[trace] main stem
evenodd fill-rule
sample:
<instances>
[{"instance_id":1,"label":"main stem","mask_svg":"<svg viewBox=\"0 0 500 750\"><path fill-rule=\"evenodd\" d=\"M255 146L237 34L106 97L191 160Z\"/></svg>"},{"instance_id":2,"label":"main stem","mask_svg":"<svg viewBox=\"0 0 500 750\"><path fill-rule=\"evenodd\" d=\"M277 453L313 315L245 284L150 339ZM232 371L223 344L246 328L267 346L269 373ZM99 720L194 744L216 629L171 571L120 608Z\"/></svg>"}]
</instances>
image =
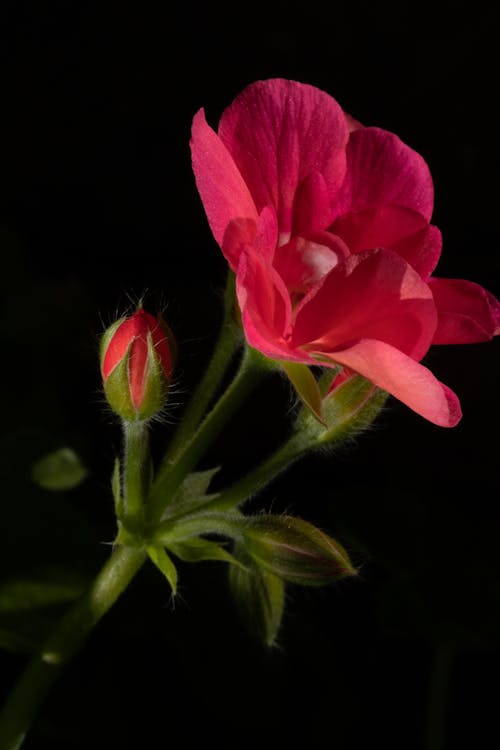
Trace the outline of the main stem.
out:
<instances>
[{"instance_id":1,"label":"main stem","mask_svg":"<svg viewBox=\"0 0 500 750\"><path fill-rule=\"evenodd\" d=\"M85 595L68 611L40 653L31 660L9 697L0 715L0 750L18 750L41 705L64 667L81 648L92 629L126 588L146 559L146 552L137 548L121 547L115 550ZM226 292L225 313L221 335L208 368L186 412L182 423L157 478L154 511L154 517L160 518L169 499L198 461L243 399L259 381L263 373L252 361L251 353L247 350L235 380L198 430L196 430L237 346L237 339L231 320L234 295L234 275L230 275ZM147 438L136 424L125 435L126 457L124 475L124 486L126 497L126 513L130 519L141 520L143 513L143 462L148 453Z\"/></svg>"},{"instance_id":2,"label":"main stem","mask_svg":"<svg viewBox=\"0 0 500 750\"><path fill-rule=\"evenodd\" d=\"M21 747L24 738L41 704L64 667L82 647L88 635L96 624L111 607L126 588L146 559L145 551L129 548L117 548L102 569L87 592L66 614L40 653L31 660L8 699L0 716L0 749L5 750L16 750Z\"/></svg>"}]
</instances>

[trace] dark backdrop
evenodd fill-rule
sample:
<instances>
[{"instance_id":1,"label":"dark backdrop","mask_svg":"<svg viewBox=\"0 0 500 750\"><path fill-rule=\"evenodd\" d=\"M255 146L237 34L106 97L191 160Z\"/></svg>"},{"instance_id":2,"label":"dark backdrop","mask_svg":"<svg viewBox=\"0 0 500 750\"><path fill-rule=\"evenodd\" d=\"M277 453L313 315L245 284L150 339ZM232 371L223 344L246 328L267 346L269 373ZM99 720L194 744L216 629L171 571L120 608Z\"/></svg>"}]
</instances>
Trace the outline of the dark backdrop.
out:
<instances>
[{"instance_id":1,"label":"dark backdrop","mask_svg":"<svg viewBox=\"0 0 500 750\"><path fill-rule=\"evenodd\" d=\"M191 116L202 105L214 127L222 110L245 85L259 78L282 76L314 84L331 93L356 119L395 131L428 160L436 184L435 221L445 235L440 275L470 278L499 295L497 39L493 12L445 4L428 15L423 9L331 6L331 22L311 7L287 6L286 15L312 31L245 30L242 20L224 34L204 27L210 16L187 6L175 16L137 5L133 12L90 5L10 3L2 8L1 258L2 312L2 579L61 563L88 572L105 557L114 529L108 479L120 439L118 427L102 403L96 354L99 332L143 293L150 311L164 308L180 350L171 421L176 419L208 357L218 328L225 264L209 230L191 172L188 144ZM495 745L497 698L487 683L498 681L500 610L498 535L498 342L432 350L425 362L460 395L465 418L453 431L434 427L392 399L372 430L335 456L306 458L259 495L253 507L291 510L335 535L349 550L362 576L318 591L291 587L278 648L270 652L247 636L229 598L225 568L217 563L181 567L180 594L173 607L166 584L152 568L145 568L56 686L26 743L26 750L198 746L207 739L220 748L329 745L348 750L375 744L408 750ZM285 436L291 396L284 383L273 378L258 390L203 461L205 467L221 464L226 481L253 464ZM63 495L34 490L29 477L30 463L45 451L67 444L79 452L91 474L82 487ZM431 691L446 721L446 744L424 745ZM23 655L1 652L1 694L5 695L25 662ZM157 429L154 451L161 452L171 427Z\"/></svg>"}]
</instances>

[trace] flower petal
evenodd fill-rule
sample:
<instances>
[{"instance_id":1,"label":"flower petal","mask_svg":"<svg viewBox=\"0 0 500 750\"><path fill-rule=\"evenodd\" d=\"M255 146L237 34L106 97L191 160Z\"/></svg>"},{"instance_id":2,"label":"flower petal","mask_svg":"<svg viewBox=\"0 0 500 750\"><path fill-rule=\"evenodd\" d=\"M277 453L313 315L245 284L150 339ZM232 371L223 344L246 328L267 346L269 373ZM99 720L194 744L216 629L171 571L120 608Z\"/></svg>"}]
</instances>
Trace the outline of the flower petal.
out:
<instances>
[{"instance_id":1,"label":"flower petal","mask_svg":"<svg viewBox=\"0 0 500 750\"><path fill-rule=\"evenodd\" d=\"M432 178L427 164L419 154L404 143L394 134L378 128L370 127L351 132L347 148L347 168L346 177L336 203L336 217L352 211L359 211L391 204L413 209L430 221L433 208L433 187Z\"/></svg>"},{"instance_id":2,"label":"flower petal","mask_svg":"<svg viewBox=\"0 0 500 750\"><path fill-rule=\"evenodd\" d=\"M389 393L426 419L439 426L450 427L455 426L461 418L460 404L455 394L426 368L394 347L381 341L365 339L346 349L330 352L329 356L333 362L344 365L365 377L376 385ZM325 355L322 351L322 364Z\"/></svg>"},{"instance_id":3,"label":"flower petal","mask_svg":"<svg viewBox=\"0 0 500 750\"><path fill-rule=\"evenodd\" d=\"M269 207L265 207L256 221L252 219L234 219L227 225L222 244L222 250L232 269L237 270L241 254L245 247L251 247L255 252L271 261L278 241L278 231L276 215L273 209Z\"/></svg>"},{"instance_id":4,"label":"flower petal","mask_svg":"<svg viewBox=\"0 0 500 750\"><path fill-rule=\"evenodd\" d=\"M257 221L258 215L253 199L234 161L221 140L205 120L204 112L201 108L193 118L191 143L192 163L197 185L212 232L218 244L222 245L225 232L231 220L238 219L249 219Z\"/></svg>"},{"instance_id":5,"label":"flower petal","mask_svg":"<svg viewBox=\"0 0 500 750\"><path fill-rule=\"evenodd\" d=\"M284 339L289 329L291 320L291 304L289 295L281 278L267 260L249 247L241 255L236 278L236 289L246 337L251 346L257 349L267 356L278 359L296 359L291 353ZM308 356L305 361L311 361Z\"/></svg>"},{"instance_id":6,"label":"flower petal","mask_svg":"<svg viewBox=\"0 0 500 750\"><path fill-rule=\"evenodd\" d=\"M392 205L386 205L347 214L339 218L333 223L331 230L345 241L351 253L355 253L374 248L384 248L393 251L405 259L420 275L423 279L427 279L435 268L441 254L442 240L440 231L434 226L428 224L421 214L410 209Z\"/></svg>"},{"instance_id":7,"label":"flower petal","mask_svg":"<svg viewBox=\"0 0 500 750\"><path fill-rule=\"evenodd\" d=\"M332 209L329 189L323 176L318 172L313 172L299 184L295 198L293 218L292 235L303 235L312 232L325 230L331 222L332 214Z\"/></svg>"},{"instance_id":8,"label":"flower petal","mask_svg":"<svg viewBox=\"0 0 500 750\"><path fill-rule=\"evenodd\" d=\"M266 205L274 206L277 214L280 233L290 234L292 227L292 217L297 190L302 181L312 173L319 172L326 182L331 199L336 195L345 175L345 148L348 133L345 118L341 108L331 96L313 86L283 79L271 79L255 82L246 88L223 113L218 132L222 141L232 156L251 193L259 211Z\"/></svg>"},{"instance_id":9,"label":"flower petal","mask_svg":"<svg viewBox=\"0 0 500 750\"><path fill-rule=\"evenodd\" d=\"M484 342L489 340L500 333L500 303L492 294L476 283L458 279L450 279L434 278L429 281L429 285L433 293L438 313L438 325L433 342L437 344L454 344Z\"/></svg>"},{"instance_id":10,"label":"flower petal","mask_svg":"<svg viewBox=\"0 0 500 750\"><path fill-rule=\"evenodd\" d=\"M306 293L312 285L316 284L336 266L340 259L346 258L349 254L348 248L340 238L327 232L312 233L308 238L299 236L293 239L287 244L275 250L273 265L281 277L290 293Z\"/></svg>"},{"instance_id":11,"label":"flower petal","mask_svg":"<svg viewBox=\"0 0 500 750\"><path fill-rule=\"evenodd\" d=\"M384 250L372 250L352 255L338 264L318 286L297 308L292 340L294 347L305 347L310 351L328 351L348 345L358 339L370 338L378 339L394 346L417 360L423 357L431 343L437 323L435 305L429 287L405 261L394 253Z\"/></svg>"}]
</instances>

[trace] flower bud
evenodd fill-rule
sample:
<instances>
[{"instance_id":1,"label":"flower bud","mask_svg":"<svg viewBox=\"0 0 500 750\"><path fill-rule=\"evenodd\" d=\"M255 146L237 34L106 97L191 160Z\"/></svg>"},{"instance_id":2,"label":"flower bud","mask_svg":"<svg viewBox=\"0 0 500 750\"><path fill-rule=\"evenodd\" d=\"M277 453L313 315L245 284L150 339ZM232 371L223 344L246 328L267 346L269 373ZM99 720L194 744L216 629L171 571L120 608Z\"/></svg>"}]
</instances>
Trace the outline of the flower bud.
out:
<instances>
[{"instance_id":1,"label":"flower bud","mask_svg":"<svg viewBox=\"0 0 500 750\"><path fill-rule=\"evenodd\" d=\"M175 345L170 331L164 322L139 308L132 316L122 318L115 323L104 333L101 343L101 370L106 397L113 410L126 421L144 420L150 418L162 408L166 400L173 368L173 351Z\"/></svg>"},{"instance_id":2,"label":"flower bud","mask_svg":"<svg viewBox=\"0 0 500 750\"><path fill-rule=\"evenodd\" d=\"M340 544L317 528L299 518L291 516L262 515L248 517L244 532L244 542L247 553L263 568L289 582L313 586L322 585L356 573L347 553Z\"/></svg>"}]
</instances>

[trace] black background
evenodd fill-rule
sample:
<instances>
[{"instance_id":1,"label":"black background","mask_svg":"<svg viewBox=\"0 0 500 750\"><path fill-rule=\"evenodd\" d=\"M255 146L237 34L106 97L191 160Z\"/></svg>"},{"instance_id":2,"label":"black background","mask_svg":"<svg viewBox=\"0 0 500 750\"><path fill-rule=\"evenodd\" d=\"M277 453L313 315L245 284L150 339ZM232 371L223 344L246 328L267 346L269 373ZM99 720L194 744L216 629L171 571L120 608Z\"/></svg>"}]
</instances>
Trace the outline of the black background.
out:
<instances>
[{"instance_id":1,"label":"black background","mask_svg":"<svg viewBox=\"0 0 500 750\"><path fill-rule=\"evenodd\" d=\"M429 15L421 8L331 6L332 22L311 9L289 4L285 15L309 31L270 31L261 24L251 32L242 20L226 33L208 29L209 12L112 9L108 6L12 3L2 7L1 257L2 315L2 579L60 562L90 572L105 558L114 530L108 479L120 439L118 426L102 403L96 355L99 332L143 293L149 310L164 309L181 350L170 414L173 425L207 360L218 329L225 264L209 230L192 176L188 143L192 115L203 105L212 126L241 88L259 78L284 76L319 86L359 120L392 130L427 158L437 189L434 219L445 239L438 275L473 279L499 295L497 33L493 11L444 4ZM181 567L180 595L173 606L166 583L152 567L143 570L58 683L27 740L25 748L197 747L208 739L220 748L329 745L348 750L374 744L410 750L498 744L496 682L500 664L497 647L500 622L498 476L498 341L486 344L432 349L425 361L460 397L465 417L453 431L433 426L392 399L373 428L335 456L304 459L257 497L251 507L291 511L323 527L347 547L362 576L318 591L291 587L278 648L270 652L247 636L229 598L225 567L217 563ZM258 389L204 459L204 468L223 463L220 481L228 481L262 458L287 433L291 396L284 382L273 378ZM62 496L34 489L28 471L39 454L67 444L80 453L91 474L81 487ZM425 744L434 654L452 652L444 713L447 744ZM25 661L24 656L1 653L1 693L6 694ZM156 429L154 449L159 456L172 426ZM259 22L260 10L246 9Z\"/></svg>"}]
</instances>

